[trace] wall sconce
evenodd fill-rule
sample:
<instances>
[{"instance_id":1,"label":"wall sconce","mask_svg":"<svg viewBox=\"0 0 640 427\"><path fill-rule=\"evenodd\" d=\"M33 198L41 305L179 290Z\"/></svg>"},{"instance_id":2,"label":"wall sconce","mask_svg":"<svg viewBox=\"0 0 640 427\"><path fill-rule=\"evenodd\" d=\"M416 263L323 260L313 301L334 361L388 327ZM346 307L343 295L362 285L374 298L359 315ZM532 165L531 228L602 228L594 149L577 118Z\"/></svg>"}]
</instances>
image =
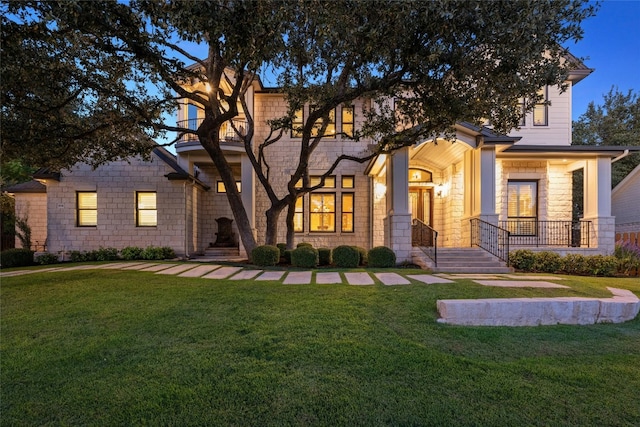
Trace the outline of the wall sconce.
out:
<instances>
[{"instance_id":1,"label":"wall sconce","mask_svg":"<svg viewBox=\"0 0 640 427\"><path fill-rule=\"evenodd\" d=\"M439 183L436 187L436 193L437 197L442 197L443 193L443 189L444 187L442 183Z\"/></svg>"}]
</instances>

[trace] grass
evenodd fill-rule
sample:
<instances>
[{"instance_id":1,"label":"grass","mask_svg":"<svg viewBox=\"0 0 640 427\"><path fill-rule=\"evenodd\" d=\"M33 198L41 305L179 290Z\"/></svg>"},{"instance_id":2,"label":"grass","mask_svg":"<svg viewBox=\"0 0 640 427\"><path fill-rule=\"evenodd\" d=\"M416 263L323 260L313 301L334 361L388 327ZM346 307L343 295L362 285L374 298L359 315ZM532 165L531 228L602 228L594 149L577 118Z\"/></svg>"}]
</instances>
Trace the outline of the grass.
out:
<instances>
[{"instance_id":1,"label":"grass","mask_svg":"<svg viewBox=\"0 0 640 427\"><path fill-rule=\"evenodd\" d=\"M2 279L0 294L1 425L240 425L245 426L324 425L530 425L631 426L640 424L640 319L622 324L510 328L494 327L463 327L437 324L436 300L450 298L581 295L607 296L606 285L640 292L639 280L565 277L572 290L550 289L545 290L488 288L463 280L456 284L399 286L291 285L269 282L192 279L116 270L88 270L26 275Z\"/></svg>"}]
</instances>

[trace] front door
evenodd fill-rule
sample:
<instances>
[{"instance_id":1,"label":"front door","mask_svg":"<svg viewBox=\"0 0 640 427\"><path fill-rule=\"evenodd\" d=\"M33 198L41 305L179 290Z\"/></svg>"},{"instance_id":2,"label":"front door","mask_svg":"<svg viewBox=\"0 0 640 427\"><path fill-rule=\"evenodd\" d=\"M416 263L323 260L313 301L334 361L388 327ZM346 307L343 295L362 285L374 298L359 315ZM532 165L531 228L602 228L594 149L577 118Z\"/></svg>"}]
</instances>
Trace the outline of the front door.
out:
<instances>
[{"instance_id":1,"label":"front door","mask_svg":"<svg viewBox=\"0 0 640 427\"><path fill-rule=\"evenodd\" d=\"M433 207L433 189L424 187L409 187L409 202L412 218L412 223L416 219L432 227ZM419 225L412 225L412 240L414 245L421 246L432 246L433 242L431 233Z\"/></svg>"}]
</instances>

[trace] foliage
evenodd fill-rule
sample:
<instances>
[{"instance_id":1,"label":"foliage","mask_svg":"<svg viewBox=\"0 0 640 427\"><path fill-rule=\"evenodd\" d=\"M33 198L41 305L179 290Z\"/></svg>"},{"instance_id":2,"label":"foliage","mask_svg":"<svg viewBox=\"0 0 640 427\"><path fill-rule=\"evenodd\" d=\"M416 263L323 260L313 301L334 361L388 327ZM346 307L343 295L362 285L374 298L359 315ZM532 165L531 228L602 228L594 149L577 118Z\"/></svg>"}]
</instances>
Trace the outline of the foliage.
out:
<instances>
[{"instance_id":1,"label":"foliage","mask_svg":"<svg viewBox=\"0 0 640 427\"><path fill-rule=\"evenodd\" d=\"M4 268L18 267L29 266L33 264L34 260L34 252L27 248L13 248L15 249L10 249L0 252L0 265Z\"/></svg>"},{"instance_id":2,"label":"foliage","mask_svg":"<svg viewBox=\"0 0 640 427\"><path fill-rule=\"evenodd\" d=\"M567 254L562 260L562 269L564 273L575 275L588 275L590 270L590 266L588 258L581 254Z\"/></svg>"},{"instance_id":3,"label":"foliage","mask_svg":"<svg viewBox=\"0 0 640 427\"><path fill-rule=\"evenodd\" d=\"M44 265L55 264L60 262L57 254L49 253L44 253L35 257L35 263L37 264Z\"/></svg>"},{"instance_id":4,"label":"foliage","mask_svg":"<svg viewBox=\"0 0 640 427\"><path fill-rule=\"evenodd\" d=\"M284 257L284 253L287 248L287 245L284 243L277 243L276 248L277 246L280 252L280 257Z\"/></svg>"},{"instance_id":5,"label":"foliage","mask_svg":"<svg viewBox=\"0 0 640 427\"><path fill-rule=\"evenodd\" d=\"M550 251L542 251L535 254L535 259L534 263L532 267L532 271L537 272L554 273L560 271L562 264L561 257L558 253Z\"/></svg>"},{"instance_id":6,"label":"foliage","mask_svg":"<svg viewBox=\"0 0 640 427\"><path fill-rule=\"evenodd\" d=\"M512 267L517 270L524 271L533 271L533 267L535 262L535 252L528 250L517 250L509 253L509 262Z\"/></svg>"},{"instance_id":7,"label":"foliage","mask_svg":"<svg viewBox=\"0 0 640 427\"><path fill-rule=\"evenodd\" d=\"M297 248L291 252L291 264L296 267L309 268L313 268L317 266L319 261L319 257L318 250L312 247L313 246L304 245Z\"/></svg>"},{"instance_id":8,"label":"foliage","mask_svg":"<svg viewBox=\"0 0 640 427\"><path fill-rule=\"evenodd\" d=\"M589 257L589 265L591 266L591 270L590 275L596 276L600 276L609 277L613 276L617 273L618 265L618 261L615 256L607 255L595 255Z\"/></svg>"},{"instance_id":9,"label":"foliage","mask_svg":"<svg viewBox=\"0 0 640 427\"><path fill-rule=\"evenodd\" d=\"M124 248L120 251L120 255L122 259L127 260L135 260L142 259L142 254L144 250L143 248L137 247L129 246Z\"/></svg>"},{"instance_id":10,"label":"foliage","mask_svg":"<svg viewBox=\"0 0 640 427\"><path fill-rule=\"evenodd\" d=\"M594 145L627 146L640 145L640 97L630 89L626 94L612 87L608 93L603 95L603 102L600 106L592 102L588 105L586 112L573 122L572 133L572 145ZM612 164L611 184L613 188L640 163L640 152L628 156ZM574 172L573 198L574 218L580 218L583 214L583 170Z\"/></svg>"},{"instance_id":11,"label":"foliage","mask_svg":"<svg viewBox=\"0 0 640 427\"><path fill-rule=\"evenodd\" d=\"M388 268L395 267L396 263L396 256L393 250L387 247L383 246L379 246L371 249L368 253L368 267Z\"/></svg>"},{"instance_id":12,"label":"foliage","mask_svg":"<svg viewBox=\"0 0 640 427\"><path fill-rule=\"evenodd\" d=\"M175 257L175 253L172 248L168 247L161 247L149 246L143 250L142 255L142 259L147 260L160 260L171 259Z\"/></svg>"},{"instance_id":13,"label":"foliage","mask_svg":"<svg viewBox=\"0 0 640 427\"><path fill-rule=\"evenodd\" d=\"M358 246L354 246L354 248L358 251L359 257L359 265L361 265L362 266L367 264L367 251L365 248Z\"/></svg>"},{"instance_id":14,"label":"foliage","mask_svg":"<svg viewBox=\"0 0 640 427\"><path fill-rule=\"evenodd\" d=\"M326 266L331 265L332 261L332 250L329 248L318 248L318 252L319 260L318 264L321 266Z\"/></svg>"},{"instance_id":15,"label":"foliage","mask_svg":"<svg viewBox=\"0 0 640 427\"><path fill-rule=\"evenodd\" d=\"M353 246L346 245L342 245L333 249L332 254L333 263L336 267L345 268L353 268L357 267L360 263L360 254L358 250Z\"/></svg>"},{"instance_id":16,"label":"foliage","mask_svg":"<svg viewBox=\"0 0 640 427\"><path fill-rule=\"evenodd\" d=\"M20 241L22 248L30 249L32 245L31 234L31 228L28 222L28 218L25 214L23 217L16 215L15 219L16 235Z\"/></svg>"},{"instance_id":17,"label":"foliage","mask_svg":"<svg viewBox=\"0 0 640 427\"><path fill-rule=\"evenodd\" d=\"M296 245L296 248L305 247L312 247L314 246L310 243L306 242L301 242Z\"/></svg>"},{"instance_id":18,"label":"foliage","mask_svg":"<svg viewBox=\"0 0 640 427\"><path fill-rule=\"evenodd\" d=\"M640 270L640 246L628 241L616 242L614 254L618 261L618 272L624 275L628 275L636 271Z\"/></svg>"},{"instance_id":19,"label":"foliage","mask_svg":"<svg viewBox=\"0 0 640 427\"><path fill-rule=\"evenodd\" d=\"M294 249L286 249L283 256L286 264L291 264L291 254L293 250Z\"/></svg>"},{"instance_id":20,"label":"foliage","mask_svg":"<svg viewBox=\"0 0 640 427\"><path fill-rule=\"evenodd\" d=\"M274 266L278 264L280 257L280 250L278 247L269 245L264 245L260 246L256 246L251 253L251 260L255 265L260 266Z\"/></svg>"}]
</instances>

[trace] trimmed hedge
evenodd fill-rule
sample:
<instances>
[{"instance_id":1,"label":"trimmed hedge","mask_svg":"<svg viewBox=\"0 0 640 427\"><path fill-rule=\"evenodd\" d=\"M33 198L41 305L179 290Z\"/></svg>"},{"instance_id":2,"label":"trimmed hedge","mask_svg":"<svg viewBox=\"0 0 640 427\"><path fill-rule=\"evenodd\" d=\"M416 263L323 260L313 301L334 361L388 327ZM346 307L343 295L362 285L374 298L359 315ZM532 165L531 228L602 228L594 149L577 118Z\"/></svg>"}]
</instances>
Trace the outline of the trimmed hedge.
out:
<instances>
[{"instance_id":1,"label":"trimmed hedge","mask_svg":"<svg viewBox=\"0 0 640 427\"><path fill-rule=\"evenodd\" d=\"M297 244L296 248L305 247L312 247L314 246L310 243L306 242L301 242Z\"/></svg>"},{"instance_id":2,"label":"trimmed hedge","mask_svg":"<svg viewBox=\"0 0 640 427\"><path fill-rule=\"evenodd\" d=\"M58 255L51 253L46 253L38 255L35 259L35 263L42 265L47 265L59 263L59 259Z\"/></svg>"},{"instance_id":3,"label":"trimmed hedge","mask_svg":"<svg viewBox=\"0 0 640 427\"><path fill-rule=\"evenodd\" d=\"M617 274L624 273L623 261L613 256L596 255L590 256L586 256L578 254L569 254L562 258L558 253L548 251L536 252L529 250L517 250L510 253L510 265L519 271L532 272L561 273L578 275L595 276L604 276L609 277Z\"/></svg>"},{"instance_id":4,"label":"trimmed hedge","mask_svg":"<svg viewBox=\"0 0 640 427\"><path fill-rule=\"evenodd\" d=\"M291 264L291 254L293 250L291 249L286 249L284 252L284 259L286 264Z\"/></svg>"},{"instance_id":5,"label":"trimmed hedge","mask_svg":"<svg viewBox=\"0 0 640 427\"><path fill-rule=\"evenodd\" d=\"M122 249L120 252L122 259L127 260L137 260L142 259L142 254L144 250L143 248L130 246Z\"/></svg>"},{"instance_id":6,"label":"trimmed hedge","mask_svg":"<svg viewBox=\"0 0 640 427\"><path fill-rule=\"evenodd\" d=\"M297 248L291 252L291 262L293 266L305 268L313 268L317 266L319 261L319 255L318 250L310 246L303 245Z\"/></svg>"},{"instance_id":7,"label":"trimmed hedge","mask_svg":"<svg viewBox=\"0 0 640 427\"><path fill-rule=\"evenodd\" d=\"M280 257L280 250L277 246L267 245L261 245L263 246L258 246L252 250L251 255L252 263L258 266L274 266L278 264Z\"/></svg>"},{"instance_id":8,"label":"trimmed hedge","mask_svg":"<svg viewBox=\"0 0 640 427\"><path fill-rule=\"evenodd\" d=\"M34 263L34 252L28 249L22 248L13 248L0 252L0 265L4 268L18 267L29 266Z\"/></svg>"},{"instance_id":9,"label":"trimmed hedge","mask_svg":"<svg viewBox=\"0 0 640 427\"><path fill-rule=\"evenodd\" d=\"M354 246L342 245L335 248L332 253L333 264L338 267L343 268L355 268L359 266L360 260L360 253Z\"/></svg>"},{"instance_id":10,"label":"trimmed hedge","mask_svg":"<svg viewBox=\"0 0 640 427\"><path fill-rule=\"evenodd\" d=\"M322 266L327 266L331 264L332 262L332 250L328 248L318 248L319 261L319 265Z\"/></svg>"},{"instance_id":11,"label":"trimmed hedge","mask_svg":"<svg viewBox=\"0 0 640 427\"><path fill-rule=\"evenodd\" d=\"M359 255L359 265L363 266L367 264L368 260L367 259L367 251L365 248L358 246L352 246L358 251Z\"/></svg>"},{"instance_id":12,"label":"trimmed hedge","mask_svg":"<svg viewBox=\"0 0 640 427\"><path fill-rule=\"evenodd\" d=\"M388 268L395 267L396 263L396 255L393 250L385 246L379 246L371 249L368 253L368 266L371 267L384 268Z\"/></svg>"},{"instance_id":13,"label":"trimmed hedge","mask_svg":"<svg viewBox=\"0 0 640 427\"><path fill-rule=\"evenodd\" d=\"M280 253L280 257L284 257L284 253L287 248L286 244L284 243L277 243L276 246L279 249Z\"/></svg>"}]
</instances>

